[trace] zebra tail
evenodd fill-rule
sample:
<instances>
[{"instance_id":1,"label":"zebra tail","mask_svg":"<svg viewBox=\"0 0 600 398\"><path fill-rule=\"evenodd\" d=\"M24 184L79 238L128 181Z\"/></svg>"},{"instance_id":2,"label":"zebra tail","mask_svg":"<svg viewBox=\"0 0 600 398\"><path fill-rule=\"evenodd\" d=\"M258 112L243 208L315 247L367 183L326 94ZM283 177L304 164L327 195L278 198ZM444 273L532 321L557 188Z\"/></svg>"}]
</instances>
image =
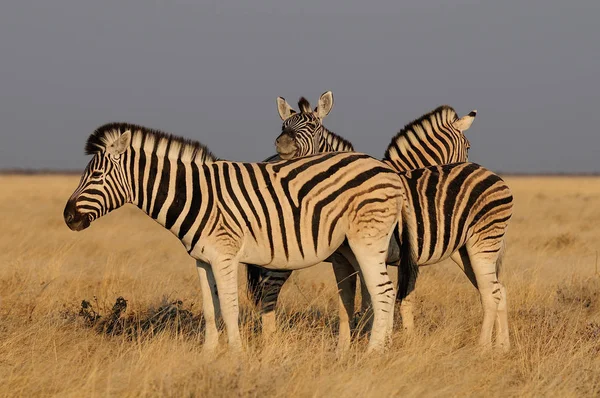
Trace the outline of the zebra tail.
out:
<instances>
[{"instance_id":1,"label":"zebra tail","mask_svg":"<svg viewBox=\"0 0 600 398\"><path fill-rule=\"evenodd\" d=\"M259 305L262 299L262 295L261 280L262 269L259 267L251 264L247 264L247 274L246 272L247 280L247 285L248 293L252 302L253 302L255 306Z\"/></svg>"},{"instance_id":2,"label":"zebra tail","mask_svg":"<svg viewBox=\"0 0 600 398\"><path fill-rule=\"evenodd\" d=\"M396 238L398 242L400 251L400 259L398 271L397 301L401 301L409 295L414 289L419 270L416 253L413 243L417 242L416 231L410 225L409 221L410 219L407 215L408 210L403 206L401 226L401 233L396 232Z\"/></svg>"}]
</instances>

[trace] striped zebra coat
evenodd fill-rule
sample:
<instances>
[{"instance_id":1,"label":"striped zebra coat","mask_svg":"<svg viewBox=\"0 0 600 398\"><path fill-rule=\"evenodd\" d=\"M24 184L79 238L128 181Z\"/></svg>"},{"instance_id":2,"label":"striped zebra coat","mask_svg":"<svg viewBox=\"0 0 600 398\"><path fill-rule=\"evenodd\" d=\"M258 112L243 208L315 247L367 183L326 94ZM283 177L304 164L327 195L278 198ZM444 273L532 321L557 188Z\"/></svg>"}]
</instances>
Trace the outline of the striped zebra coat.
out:
<instances>
[{"instance_id":1,"label":"striped zebra coat","mask_svg":"<svg viewBox=\"0 0 600 398\"><path fill-rule=\"evenodd\" d=\"M102 126L89 137L85 152L93 156L83 174L79 185L67 202L64 212L65 223L73 230L79 231L87 228L94 220L127 203L135 205L179 238L189 255L196 259L200 277L206 325L204 350L213 351L219 341L215 319L221 311L225 323L230 347L238 351L242 347L238 324L238 301L237 272L239 263L251 263L273 269L298 269L314 265L329 257L343 242L347 242L358 263L371 295L378 297L375 313L375 327L369 343L369 350L381 349L391 330L395 292L385 270L385 254L392 234L396 228L404 235L410 234L401 221L406 208L401 178L383 163L364 154L352 153L329 153L294 160L271 163L241 163L218 160L201 144L131 124L115 123ZM411 252L407 250L404 265L410 269Z\"/></svg>"},{"instance_id":2,"label":"striped zebra coat","mask_svg":"<svg viewBox=\"0 0 600 398\"><path fill-rule=\"evenodd\" d=\"M508 325L506 310L506 292L498 279L504 244L504 236L512 211L512 196L508 187L497 175L474 163L457 163L431 167L430 163L449 163L466 160L470 144L462 132L469 128L475 116L475 111L460 119L449 106L442 106L409 124L394 137L386 152L384 161L400 173L406 190L413 217L407 222L417 229L417 239L409 243L418 249L418 261L420 265L433 264L450 257L458 264L481 294L484 311L484 320L480 336L480 344L488 347L491 343L494 320L498 315L496 344L503 349L509 349ZM331 92L324 93L314 112L304 98L299 101L300 114L284 111L291 107L278 101L281 116L287 116L282 133L276 142L278 152L291 153L300 156L316 153L321 145L293 145L281 140L282 136L307 143L319 141L323 127L314 128L330 110L333 103ZM355 284L354 272L338 256L332 257L335 272L342 292L343 308L339 343L344 347L349 344L349 326L345 322L353 317ZM261 295L265 301L263 318L269 326L274 323L272 311L281 286L290 274L264 272L264 289L256 289L256 296ZM404 327L412 331L414 319L410 294L400 305ZM397 261L400 245L398 240L392 240L386 263L391 264ZM338 250L352 263L351 254L343 247ZM287 131L285 124L295 126L296 130L292 132ZM328 110L320 110L321 103L329 104ZM365 293L362 307L371 300ZM402 168L422 168L410 172ZM256 281L249 281L249 285L255 285Z\"/></svg>"}]
</instances>

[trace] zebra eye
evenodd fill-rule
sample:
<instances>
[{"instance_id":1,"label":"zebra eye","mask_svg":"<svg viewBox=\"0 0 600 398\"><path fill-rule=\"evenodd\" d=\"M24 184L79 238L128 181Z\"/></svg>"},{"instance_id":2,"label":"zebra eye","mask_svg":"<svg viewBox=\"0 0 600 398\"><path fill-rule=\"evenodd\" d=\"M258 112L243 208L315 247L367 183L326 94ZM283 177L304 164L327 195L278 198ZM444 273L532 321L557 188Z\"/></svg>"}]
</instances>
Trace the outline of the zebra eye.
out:
<instances>
[{"instance_id":1,"label":"zebra eye","mask_svg":"<svg viewBox=\"0 0 600 398\"><path fill-rule=\"evenodd\" d=\"M94 171L91 175L92 178L98 178L102 177L102 172L98 171Z\"/></svg>"}]
</instances>

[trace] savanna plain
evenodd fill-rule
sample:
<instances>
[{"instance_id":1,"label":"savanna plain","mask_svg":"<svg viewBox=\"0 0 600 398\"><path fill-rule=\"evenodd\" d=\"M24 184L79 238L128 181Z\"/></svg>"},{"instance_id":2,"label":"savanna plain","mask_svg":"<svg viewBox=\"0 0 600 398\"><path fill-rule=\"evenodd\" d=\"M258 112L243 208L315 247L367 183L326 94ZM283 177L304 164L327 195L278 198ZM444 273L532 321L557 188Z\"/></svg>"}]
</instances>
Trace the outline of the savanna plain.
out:
<instances>
[{"instance_id":1,"label":"savanna plain","mask_svg":"<svg viewBox=\"0 0 600 398\"><path fill-rule=\"evenodd\" d=\"M239 357L227 352L224 335L220 350L213 358L202 355L203 325L198 279L194 264L177 239L138 210L127 206L97 221L89 229L76 234L65 226L62 215L65 202L78 183L78 176L0 176L0 395L7 396L465 396L599 396L600 388L600 177L505 177L515 196L515 212L508 231L508 248L501 275L508 291L511 352L481 352L475 345L483 316L478 293L452 262L422 268L416 292L416 335L408 336L401 330L398 310L392 344L383 355L365 355L366 335L358 333L351 351L341 359L336 356L337 318L337 295L333 274L327 263L295 273L284 288L277 313L279 331L267 340L261 339L259 316L246 296L243 269L240 273L241 323L246 349Z\"/></svg>"}]
</instances>

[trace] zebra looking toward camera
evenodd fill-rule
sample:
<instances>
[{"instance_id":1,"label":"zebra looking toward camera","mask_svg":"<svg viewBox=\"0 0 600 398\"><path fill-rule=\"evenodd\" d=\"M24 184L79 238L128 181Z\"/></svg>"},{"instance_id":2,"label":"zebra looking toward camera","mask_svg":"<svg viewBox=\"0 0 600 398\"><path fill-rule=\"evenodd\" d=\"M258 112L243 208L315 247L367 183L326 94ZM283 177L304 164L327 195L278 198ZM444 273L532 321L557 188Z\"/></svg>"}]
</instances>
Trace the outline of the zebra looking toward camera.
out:
<instances>
[{"instance_id":1,"label":"zebra looking toward camera","mask_svg":"<svg viewBox=\"0 0 600 398\"><path fill-rule=\"evenodd\" d=\"M308 153L347 152L354 151L352 144L348 141L325 128L322 123L322 119L329 113L333 104L333 97L322 96L314 113L310 109L310 104L306 100L299 102L300 112L293 110L282 97L277 98L278 113L283 121L282 134L276 141L277 148L287 148L264 160L266 163L284 159L290 159L303 156ZM278 295L281 288L290 275L291 271L270 271L267 275L262 268L248 263L247 268L247 283L249 295L255 306L263 305L262 309L263 315L263 329L269 334L275 327L274 310ZM268 283L263 277L269 277ZM316 144L318 150L313 149Z\"/></svg>"},{"instance_id":2,"label":"zebra looking toward camera","mask_svg":"<svg viewBox=\"0 0 600 398\"><path fill-rule=\"evenodd\" d=\"M317 153L354 151L353 145L349 141L330 131L323 125L322 121L330 112L333 106L333 96L330 90L320 97L317 107L313 111L308 101L303 97L298 101L299 112L295 111L281 96L277 98L278 113L283 121L282 132L275 142L278 154L283 159L291 159Z\"/></svg>"},{"instance_id":3,"label":"zebra looking toward camera","mask_svg":"<svg viewBox=\"0 0 600 398\"><path fill-rule=\"evenodd\" d=\"M459 119L455 111L448 106L442 106L409 124L395 136L386 151L384 161L400 173L408 193L408 201L414 218L409 221L417 230L418 239L410 243L419 249L418 260L419 265L433 264L450 257L461 267L475 287L479 289L484 307L484 320L480 337L480 343L487 346L491 343L492 327L490 320L498 316L497 329L497 345L505 349L509 347L508 326L506 312L506 291L498 280L499 268L502 260L505 230L512 213L512 196L508 187L498 176L478 165L467 163L450 164L442 167L431 166L436 163L466 162L470 144L462 132L469 128L476 115L476 110ZM302 155L310 155L323 145L319 142L321 127L312 137L310 127L302 126L301 135L285 127L276 142L278 153ZM262 293L259 288L255 293L263 295L263 318L271 329L275 315L268 313L274 308L278 293L289 274L280 273L273 275L264 270ZM346 276L338 280L346 316L342 315L342 321L353 317L354 305L355 275L348 267ZM333 104L332 92L327 92L322 95L317 107L313 112L305 99L300 100L299 106L303 113L313 113L304 118L312 120L323 120L318 116L328 114ZM404 327L410 331L414 325L410 295L400 304ZM386 263L391 264L398 260L398 242L392 242ZM349 325L340 324L340 344L347 345L349 341ZM282 138L288 135L292 140L302 137L304 143L314 142L314 145L295 145ZM409 172L402 167L430 167ZM363 310L370 298L365 294L363 298ZM286 102L283 107L279 98L278 109L290 108ZM339 264L334 264L334 268L338 268L336 275L342 275ZM320 109L323 103L329 106L324 110ZM347 253L343 246L338 252ZM344 257L351 261L351 253ZM485 242L479 246L474 242Z\"/></svg>"},{"instance_id":4,"label":"zebra looking toward camera","mask_svg":"<svg viewBox=\"0 0 600 398\"><path fill-rule=\"evenodd\" d=\"M314 153L341 152L349 152L354 151L352 144L345 139L327 129L322 123L323 118L329 114L333 105L333 95L329 92L322 95L314 112L311 110L309 102L302 97L299 102L299 113L291 108L284 98L277 97L277 107L279 115L283 121L281 134L276 140L277 155L270 157L264 161L270 161L281 159L292 159ZM263 332L268 335L275 331L275 307L281 288L291 274L291 271L266 270L248 263L247 272L248 293L255 305L261 308Z\"/></svg>"},{"instance_id":5,"label":"zebra looking toward camera","mask_svg":"<svg viewBox=\"0 0 600 398\"><path fill-rule=\"evenodd\" d=\"M242 346L238 323L239 310L238 303L237 269L240 263L250 263L273 269L299 269L314 265L329 257L343 242L347 242L358 263L371 296L376 298L374 327L368 347L369 351L382 349L391 331L395 290L385 270L385 254L393 231L409 237L412 232L401 221L406 217L405 194L400 177L380 161L359 153L327 153L299 159L269 163L242 163L219 160L204 146L199 143L140 126L123 123L112 123L99 127L87 140L86 153L93 156L84 171L79 184L65 206L64 219L69 228L75 231L85 230L96 219L128 203L135 205L176 236L196 262L200 278L206 327L204 350L213 351L219 342L215 319L222 312L231 349L240 350ZM403 258L407 273L418 271L413 262L413 253L407 244Z\"/></svg>"}]
</instances>

